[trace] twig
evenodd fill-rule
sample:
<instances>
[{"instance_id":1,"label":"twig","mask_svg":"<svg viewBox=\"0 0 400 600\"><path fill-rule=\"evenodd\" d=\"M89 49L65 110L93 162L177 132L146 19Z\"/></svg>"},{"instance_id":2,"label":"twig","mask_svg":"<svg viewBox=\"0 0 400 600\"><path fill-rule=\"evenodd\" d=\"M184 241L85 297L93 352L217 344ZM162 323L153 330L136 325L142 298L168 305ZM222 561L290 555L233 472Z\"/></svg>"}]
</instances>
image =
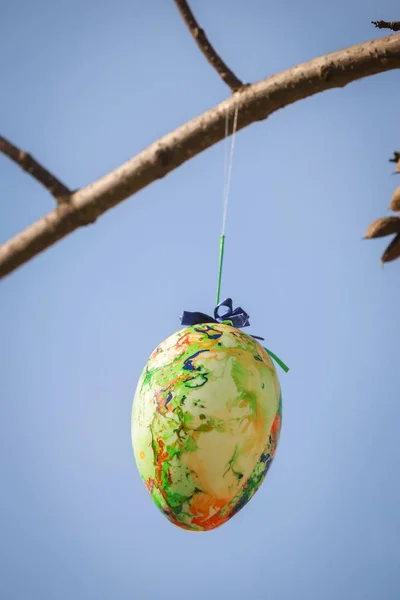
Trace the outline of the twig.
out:
<instances>
[{"instance_id":1,"label":"twig","mask_svg":"<svg viewBox=\"0 0 400 600\"><path fill-rule=\"evenodd\" d=\"M244 86L243 82L237 78L235 74L228 67L218 54L208 39L203 29L199 25L187 1L185 0L174 0L177 7L183 19L199 48L209 62L214 68L223 80L231 89L234 92L238 90Z\"/></svg>"},{"instance_id":2,"label":"twig","mask_svg":"<svg viewBox=\"0 0 400 600\"><path fill-rule=\"evenodd\" d=\"M246 88L236 97L231 97L165 136L112 172L74 193L70 200L11 239L0 248L0 278L10 273L82 225L92 222L99 216L145 187L166 175L193 157L225 138L225 115L239 108L237 131L253 123L265 119L276 111L293 103L329 89L342 87L356 80L400 67L400 34L395 34L361 44L323 56L289 69Z\"/></svg>"},{"instance_id":3,"label":"twig","mask_svg":"<svg viewBox=\"0 0 400 600\"><path fill-rule=\"evenodd\" d=\"M25 171L45 187L55 198L59 204L68 200L72 192L68 188L46 169L41 165L29 154L13 145L12 143L2 136L0 136L0 151L21 167Z\"/></svg>"},{"instance_id":4,"label":"twig","mask_svg":"<svg viewBox=\"0 0 400 600\"><path fill-rule=\"evenodd\" d=\"M389 29L395 32L400 30L400 21L394 21L388 22L383 20L379 20L377 21L372 21L371 23L375 25L376 28L381 29Z\"/></svg>"}]
</instances>

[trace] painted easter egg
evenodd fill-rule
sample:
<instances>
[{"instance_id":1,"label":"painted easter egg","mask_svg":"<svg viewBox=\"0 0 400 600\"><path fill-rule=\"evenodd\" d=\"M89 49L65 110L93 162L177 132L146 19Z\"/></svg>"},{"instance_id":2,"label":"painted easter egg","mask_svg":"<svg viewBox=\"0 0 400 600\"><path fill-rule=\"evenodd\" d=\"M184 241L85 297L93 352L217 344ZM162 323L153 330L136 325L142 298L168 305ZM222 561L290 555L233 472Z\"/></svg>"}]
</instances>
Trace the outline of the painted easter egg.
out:
<instances>
[{"instance_id":1,"label":"painted easter egg","mask_svg":"<svg viewBox=\"0 0 400 600\"><path fill-rule=\"evenodd\" d=\"M187 327L169 337L157 347L150 357L140 377L134 399L132 414L132 441L135 458L141 478L157 506L170 521L181 528L196 531L207 531L222 525L247 504L262 483L274 457L281 429L282 405L280 386L274 365L266 351L254 338L227 324L212 323Z\"/></svg>"}]
</instances>

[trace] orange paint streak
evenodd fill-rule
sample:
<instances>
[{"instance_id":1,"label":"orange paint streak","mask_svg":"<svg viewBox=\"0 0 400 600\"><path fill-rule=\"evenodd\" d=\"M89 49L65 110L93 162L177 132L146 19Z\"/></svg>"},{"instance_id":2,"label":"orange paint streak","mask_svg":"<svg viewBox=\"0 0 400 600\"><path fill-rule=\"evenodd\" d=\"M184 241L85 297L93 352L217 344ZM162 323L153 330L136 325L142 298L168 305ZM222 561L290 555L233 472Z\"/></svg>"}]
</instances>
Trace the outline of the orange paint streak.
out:
<instances>
[{"instance_id":1,"label":"orange paint streak","mask_svg":"<svg viewBox=\"0 0 400 600\"><path fill-rule=\"evenodd\" d=\"M203 521L200 523L195 523L196 518L192 520L193 524L197 524L201 526L204 530L208 531L216 528L222 525L229 520L229 515L227 514L223 516L218 516L220 515L216 514L211 517L205 521Z\"/></svg>"},{"instance_id":2,"label":"orange paint streak","mask_svg":"<svg viewBox=\"0 0 400 600\"><path fill-rule=\"evenodd\" d=\"M193 497L190 508L190 512L195 515L192 519L192 524L199 526L206 530L209 530L219 526L226 522L229 518L228 513L222 516L220 515L221 511L227 504L229 500L214 497L208 494L202 493L198 493ZM211 517L209 515L211 511L216 511Z\"/></svg>"},{"instance_id":3,"label":"orange paint streak","mask_svg":"<svg viewBox=\"0 0 400 600\"><path fill-rule=\"evenodd\" d=\"M189 346L193 343L196 343L197 339L201 336L192 332L188 331L178 339L175 345L176 348L182 350L183 353L185 351L185 347Z\"/></svg>"},{"instance_id":4,"label":"orange paint streak","mask_svg":"<svg viewBox=\"0 0 400 600\"><path fill-rule=\"evenodd\" d=\"M281 421L279 413L277 413L273 422L271 429L272 444L270 454L271 452L271 457L273 457L275 453L276 450L279 433L280 433Z\"/></svg>"},{"instance_id":5,"label":"orange paint streak","mask_svg":"<svg viewBox=\"0 0 400 600\"><path fill-rule=\"evenodd\" d=\"M161 492L162 492L162 468L163 462L167 457L168 459L168 453L167 451L163 452L163 450L165 446L164 441L161 439L157 439L157 442L160 448L160 452L157 455L157 459L155 465L157 477L157 483L159 487Z\"/></svg>"},{"instance_id":6,"label":"orange paint streak","mask_svg":"<svg viewBox=\"0 0 400 600\"><path fill-rule=\"evenodd\" d=\"M271 428L271 433L273 437L276 437L276 434L279 432L281 424L281 421L279 413L277 413L275 417L274 421Z\"/></svg>"}]
</instances>

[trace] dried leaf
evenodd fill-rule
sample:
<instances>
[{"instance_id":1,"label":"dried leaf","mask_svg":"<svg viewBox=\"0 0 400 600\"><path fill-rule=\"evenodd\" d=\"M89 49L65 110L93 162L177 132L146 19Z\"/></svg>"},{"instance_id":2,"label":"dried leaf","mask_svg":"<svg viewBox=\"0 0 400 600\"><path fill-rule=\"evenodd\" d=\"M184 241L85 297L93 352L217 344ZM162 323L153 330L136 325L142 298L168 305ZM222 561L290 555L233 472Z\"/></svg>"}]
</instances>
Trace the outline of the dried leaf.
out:
<instances>
[{"instance_id":1,"label":"dried leaf","mask_svg":"<svg viewBox=\"0 0 400 600\"><path fill-rule=\"evenodd\" d=\"M368 228L366 233L364 237L366 239L372 239L382 237L396 233L400 233L400 218L398 217L391 216L378 219L371 224Z\"/></svg>"},{"instance_id":2,"label":"dried leaf","mask_svg":"<svg viewBox=\"0 0 400 600\"><path fill-rule=\"evenodd\" d=\"M392 241L386 249L381 259L381 263L383 264L394 260L398 258L400 258L400 234L398 234Z\"/></svg>"},{"instance_id":3,"label":"dried leaf","mask_svg":"<svg viewBox=\"0 0 400 600\"><path fill-rule=\"evenodd\" d=\"M400 187L398 187L395 191L392 197L391 203L389 209L395 212L400 212Z\"/></svg>"}]
</instances>

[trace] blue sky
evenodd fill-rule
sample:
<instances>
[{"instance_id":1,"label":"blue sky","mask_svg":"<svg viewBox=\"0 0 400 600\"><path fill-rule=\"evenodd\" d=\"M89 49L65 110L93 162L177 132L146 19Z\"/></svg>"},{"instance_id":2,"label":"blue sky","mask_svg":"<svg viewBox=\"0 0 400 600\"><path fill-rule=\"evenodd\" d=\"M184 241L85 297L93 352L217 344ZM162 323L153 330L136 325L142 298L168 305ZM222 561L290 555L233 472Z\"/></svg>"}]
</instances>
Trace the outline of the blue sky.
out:
<instances>
[{"instance_id":1,"label":"blue sky","mask_svg":"<svg viewBox=\"0 0 400 600\"><path fill-rule=\"evenodd\" d=\"M281 375L284 407L283 430L276 459L261 490L233 520L214 532L196 535L175 528L156 510L138 476L131 447L130 418L133 393L142 368L153 348L178 328L181 310L213 311L223 186L223 143L215 146L103 216L95 225L76 232L1 282L0 319L2 347L0 389L1 556L0 595L4 599L147 600L240 598L394 600L400 592L399 371L398 365L400 262L381 268L378 261L387 241L361 241L366 228L376 217L384 216L397 183L389 157L400 145L398 117L400 98L399 72L390 72L314 97L283 110L237 134L234 158L222 293L250 312L253 332L265 336L267 345L292 367L289 375ZM229 92L198 51L171 1L60 2L12 2L0 21L1 133L42 161L73 189L86 184L122 163L164 134L223 100ZM246 2L192 0L192 8L218 50L239 77L250 82L331 51L382 35L369 21L400 18L398 2L387 0ZM0 240L5 240L53 208L53 200L36 182L0 156Z\"/></svg>"}]
</instances>

